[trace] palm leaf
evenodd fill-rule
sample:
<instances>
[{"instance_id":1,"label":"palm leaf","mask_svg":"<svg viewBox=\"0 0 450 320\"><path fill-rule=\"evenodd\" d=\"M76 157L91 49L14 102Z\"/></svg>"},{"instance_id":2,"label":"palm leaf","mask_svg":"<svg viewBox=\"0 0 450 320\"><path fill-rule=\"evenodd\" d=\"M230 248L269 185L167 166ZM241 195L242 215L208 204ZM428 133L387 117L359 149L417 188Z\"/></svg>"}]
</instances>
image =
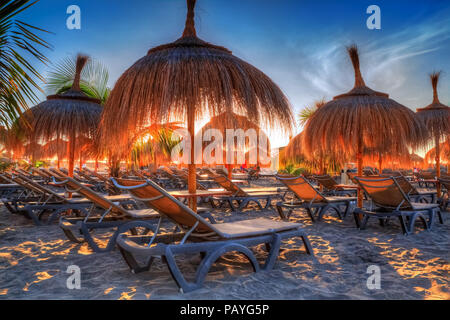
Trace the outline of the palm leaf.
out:
<instances>
[{"instance_id":1,"label":"palm leaf","mask_svg":"<svg viewBox=\"0 0 450 320\"><path fill-rule=\"evenodd\" d=\"M19 117L23 110L28 108L27 102L37 103L37 97L35 90L42 91L37 82L44 80L38 72L27 59L24 58L23 54L29 56L42 63L46 64L48 60L40 50L50 48L49 44L35 33L48 32L44 30L14 19L20 13L36 3L38 1L22 0L7 0L0 2L0 123L9 128L15 120Z\"/></svg>"},{"instance_id":2,"label":"palm leaf","mask_svg":"<svg viewBox=\"0 0 450 320\"><path fill-rule=\"evenodd\" d=\"M106 101L110 92L110 88L108 87L109 75L109 71L102 63L97 60L90 59L84 68L81 74L80 89L89 97L101 100L103 105ZM48 73L46 89L48 94L60 94L70 89L72 85L75 74L76 66L76 59L68 57L55 64L53 69Z\"/></svg>"}]
</instances>

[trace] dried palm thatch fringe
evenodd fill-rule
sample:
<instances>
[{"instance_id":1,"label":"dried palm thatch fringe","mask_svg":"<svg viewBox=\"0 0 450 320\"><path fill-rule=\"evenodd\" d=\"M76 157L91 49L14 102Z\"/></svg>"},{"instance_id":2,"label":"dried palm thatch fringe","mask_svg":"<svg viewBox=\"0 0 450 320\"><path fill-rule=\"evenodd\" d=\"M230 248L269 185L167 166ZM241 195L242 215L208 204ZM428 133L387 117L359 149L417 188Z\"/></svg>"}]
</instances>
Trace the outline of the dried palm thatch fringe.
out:
<instances>
[{"instance_id":1,"label":"dried palm thatch fringe","mask_svg":"<svg viewBox=\"0 0 450 320\"><path fill-rule=\"evenodd\" d=\"M450 140L449 142L448 140L441 143L440 144L439 151L440 151L439 155L440 159L446 161L444 162L449 162L450 160ZM429 164L434 162L436 157L436 148L434 147L428 151L423 159L424 163Z\"/></svg>"},{"instance_id":2,"label":"dried palm thatch fringe","mask_svg":"<svg viewBox=\"0 0 450 320\"><path fill-rule=\"evenodd\" d=\"M188 121L188 110L194 109L195 119L218 115L228 111L243 115L258 124L262 123L289 131L293 122L293 117L290 104L278 86L265 74L246 62L234 56L228 49L205 42L196 36L194 21L194 9L195 1L188 0L188 11L185 29L181 38L174 42L156 47L148 51L147 55L139 60L119 78L105 106L101 121L101 142L116 151L128 147L128 137L151 123L173 121Z\"/></svg>"},{"instance_id":3,"label":"dried palm thatch fringe","mask_svg":"<svg viewBox=\"0 0 450 320\"><path fill-rule=\"evenodd\" d=\"M441 72L435 72L430 75L430 79L432 84L433 92L433 102L429 105L423 108L418 108L417 113L418 117L422 119L428 129L430 133L433 138L437 136L441 139L446 136L450 135L450 107L443 104L439 101L437 87Z\"/></svg>"},{"instance_id":4,"label":"dried palm thatch fringe","mask_svg":"<svg viewBox=\"0 0 450 320\"><path fill-rule=\"evenodd\" d=\"M31 140L45 143L57 138L64 138L70 141L72 155L69 155L69 172L72 165L75 150L85 144L84 138L93 138L98 126L102 109L99 100L88 97L80 90L79 84L81 72L89 57L82 55L78 55L77 60L76 72L72 88L65 93L48 96L47 100L28 110L24 115L31 125L31 130L29 134ZM59 152L64 152L64 150L59 150Z\"/></svg>"},{"instance_id":5,"label":"dried palm thatch fringe","mask_svg":"<svg viewBox=\"0 0 450 320\"><path fill-rule=\"evenodd\" d=\"M286 147L284 152L285 158L286 160L295 161L298 159L306 157L305 153L304 152L303 132L301 132L291 139Z\"/></svg>"}]
</instances>

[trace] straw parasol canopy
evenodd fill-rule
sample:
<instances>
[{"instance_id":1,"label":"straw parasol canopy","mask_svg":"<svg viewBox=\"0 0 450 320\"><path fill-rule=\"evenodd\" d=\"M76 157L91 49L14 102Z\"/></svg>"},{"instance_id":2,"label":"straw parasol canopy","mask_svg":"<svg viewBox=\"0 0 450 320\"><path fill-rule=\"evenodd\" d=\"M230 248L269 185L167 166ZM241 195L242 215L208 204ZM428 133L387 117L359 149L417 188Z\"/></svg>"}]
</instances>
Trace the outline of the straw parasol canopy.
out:
<instances>
[{"instance_id":1,"label":"straw parasol canopy","mask_svg":"<svg viewBox=\"0 0 450 320\"><path fill-rule=\"evenodd\" d=\"M423 108L417 109L417 114L420 119L422 119L434 140L435 152L436 174L438 179L440 176L440 140L450 135L450 107L444 105L439 101L437 87L441 72L435 72L430 75L433 91L433 100L431 104ZM437 193L440 197L440 186L438 183L437 188Z\"/></svg>"},{"instance_id":2,"label":"straw parasol canopy","mask_svg":"<svg viewBox=\"0 0 450 320\"><path fill-rule=\"evenodd\" d=\"M118 151L128 145L128 136L150 124L178 120L187 121L188 129L191 139L191 159L194 159L194 150L195 120L208 116L214 116L227 112L234 112L245 116L257 123L264 123L270 126L290 130L293 122L293 116L289 102L278 86L265 74L251 65L233 55L229 49L203 41L197 37L194 21L195 0L187 0L187 18L182 36L174 42L158 46L149 50L147 54L128 69L118 80L105 106L102 116L102 143L106 144L113 150ZM195 164L189 163L189 189L192 193L196 190L195 179ZM191 202L191 207L195 207L195 203Z\"/></svg>"},{"instance_id":3,"label":"straw parasol canopy","mask_svg":"<svg viewBox=\"0 0 450 320\"><path fill-rule=\"evenodd\" d=\"M28 119L32 129L31 135L34 140L39 140L45 143L54 139L64 138L69 141L69 175L73 177L73 171L76 145L87 137L92 138L99 123L102 108L98 99L91 98L84 94L80 89L80 76L83 68L89 58L83 55L77 55L76 72L71 89L61 94L47 96L47 100L30 109L24 114Z\"/></svg>"},{"instance_id":4,"label":"straw parasol canopy","mask_svg":"<svg viewBox=\"0 0 450 320\"><path fill-rule=\"evenodd\" d=\"M448 140L441 143L440 142L439 149L439 156L440 160L442 160L448 163L450 159L450 141ZM429 164L433 162L436 158L436 148L431 148L425 155L424 159L421 159L427 164Z\"/></svg>"},{"instance_id":5,"label":"straw parasol canopy","mask_svg":"<svg viewBox=\"0 0 450 320\"><path fill-rule=\"evenodd\" d=\"M284 150L284 158L287 160L294 161L303 160L307 157L304 151L304 141L303 143L304 136L303 131L302 131L290 140L288 144Z\"/></svg>"},{"instance_id":6,"label":"straw parasol canopy","mask_svg":"<svg viewBox=\"0 0 450 320\"><path fill-rule=\"evenodd\" d=\"M402 151L398 153L390 152L379 152L376 150L369 149L365 149L363 153L363 161L364 165L376 167L378 169L379 173L383 173L383 168L390 168L392 169L400 167L402 168L406 168L410 167L411 163L411 159L410 154L408 148L405 147Z\"/></svg>"},{"instance_id":7,"label":"straw parasol canopy","mask_svg":"<svg viewBox=\"0 0 450 320\"><path fill-rule=\"evenodd\" d=\"M350 155L356 155L358 168L358 175L362 175L363 161L363 153L365 148L371 148L377 152L392 152L398 154L402 152L405 145L414 148L421 145L426 137L426 131L421 121L415 117L414 112L408 108L389 98L388 94L375 91L366 86L360 71L358 50L356 46L350 46L348 51L355 73L355 81L354 88L347 93L336 96L314 113L305 126L305 151L311 155L317 148L334 153L344 152ZM360 190L357 205L362 206L362 195Z\"/></svg>"}]
</instances>

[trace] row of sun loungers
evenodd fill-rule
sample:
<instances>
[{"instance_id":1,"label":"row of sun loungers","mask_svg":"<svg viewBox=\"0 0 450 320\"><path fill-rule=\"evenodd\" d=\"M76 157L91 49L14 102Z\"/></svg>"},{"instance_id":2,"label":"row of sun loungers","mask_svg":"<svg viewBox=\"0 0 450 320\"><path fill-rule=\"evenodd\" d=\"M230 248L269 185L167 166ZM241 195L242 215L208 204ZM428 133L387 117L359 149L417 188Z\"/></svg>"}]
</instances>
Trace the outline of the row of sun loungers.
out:
<instances>
[{"instance_id":1,"label":"row of sun loungers","mask_svg":"<svg viewBox=\"0 0 450 320\"><path fill-rule=\"evenodd\" d=\"M165 187L186 188L185 173L181 170L163 168L155 174L144 171L129 172L120 178L110 179L86 168L77 169L73 178L68 177L65 169L33 169L29 171L17 170L0 174L2 203L13 213L22 213L37 225L50 224L59 219L59 226L69 240L78 243L87 243L94 252L106 252L118 247L125 261L134 273L150 270L154 258L160 257L167 265L175 281L182 291L186 292L200 288L212 264L222 255L236 250L246 256L255 270L270 270L274 265L282 245L282 240L298 237L302 239L306 253L312 254L312 249L307 236L299 224L290 222L292 214L305 210L312 222L319 222L325 215L335 213L341 220L352 214L357 228L364 229L371 218L378 219L381 225L385 225L393 218L398 218L404 234L412 234L416 221L421 221L424 229L431 229L436 220L443 224L442 211L448 206L448 195L438 200L434 192L417 188L404 176L369 176L352 178L363 190L369 205L362 209L356 208L355 187L339 186L331 176L275 176L283 187L245 187L216 172L200 171L197 177L199 190L206 190L212 186L226 190L226 195L208 197L202 201L205 205L194 212L182 201L171 194ZM261 210L274 210L281 219L275 220L265 218L251 219L236 222L216 223L211 212L225 210L225 204L234 212L244 213L249 206ZM187 281L175 261L175 256L181 254L199 254L202 258L194 281ZM263 243L269 252L261 265L250 248ZM441 180L444 190L450 190L450 181ZM168 225L172 232L162 231L163 227ZM102 240L97 238L98 233L102 236Z\"/></svg>"}]
</instances>

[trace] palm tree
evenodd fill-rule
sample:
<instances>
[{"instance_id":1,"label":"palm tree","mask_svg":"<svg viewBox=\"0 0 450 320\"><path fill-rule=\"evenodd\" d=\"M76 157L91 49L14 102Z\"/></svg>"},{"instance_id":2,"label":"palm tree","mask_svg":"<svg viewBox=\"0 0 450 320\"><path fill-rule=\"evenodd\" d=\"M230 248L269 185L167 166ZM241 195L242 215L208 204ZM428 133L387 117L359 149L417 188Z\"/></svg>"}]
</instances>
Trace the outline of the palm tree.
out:
<instances>
[{"instance_id":1,"label":"palm tree","mask_svg":"<svg viewBox=\"0 0 450 320\"><path fill-rule=\"evenodd\" d=\"M24 54L32 57L45 64L49 61L40 50L50 48L50 45L34 32L48 32L44 30L30 25L14 18L20 13L39 1L21 0L4 0L0 2L0 124L9 127L19 116L23 110L28 108L28 102L37 103L37 97L35 90L42 91L36 81L43 81L42 77L34 67L24 58Z\"/></svg>"},{"instance_id":2,"label":"palm tree","mask_svg":"<svg viewBox=\"0 0 450 320\"><path fill-rule=\"evenodd\" d=\"M98 60L90 59L81 73L80 86L81 91L91 98L99 99L102 105L105 103L111 90L108 86L109 74L107 67ZM72 85L76 70L76 57L67 57L55 65L53 69L49 72L47 79L46 91L50 94L60 94L70 89Z\"/></svg>"},{"instance_id":3,"label":"palm tree","mask_svg":"<svg viewBox=\"0 0 450 320\"><path fill-rule=\"evenodd\" d=\"M319 108L325 104L325 100L323 98L322 100L316 101L313 106L307 106L298 113L298 122L300 126L304 126L306 123L312 116L317 110Z\"/></svg>"},{"instance_id":4,"label":"palm tree","mask_svg":"<svg viewBox=\"0 0 450 320\"><path fill-rule=\"evenodd\" d=\"M138 167L149 164L152 159L155 167L159 159L166 163L171 161L172 152L180 142L180 137L176 135L175 130L180 129L178 121L162 125L154 125L147 128L140 133L139 136L135 141L131 153L131 160L134 165ZM147 136L148 139L144 141L143 137Z\"/></svg>"}]
</instances>

